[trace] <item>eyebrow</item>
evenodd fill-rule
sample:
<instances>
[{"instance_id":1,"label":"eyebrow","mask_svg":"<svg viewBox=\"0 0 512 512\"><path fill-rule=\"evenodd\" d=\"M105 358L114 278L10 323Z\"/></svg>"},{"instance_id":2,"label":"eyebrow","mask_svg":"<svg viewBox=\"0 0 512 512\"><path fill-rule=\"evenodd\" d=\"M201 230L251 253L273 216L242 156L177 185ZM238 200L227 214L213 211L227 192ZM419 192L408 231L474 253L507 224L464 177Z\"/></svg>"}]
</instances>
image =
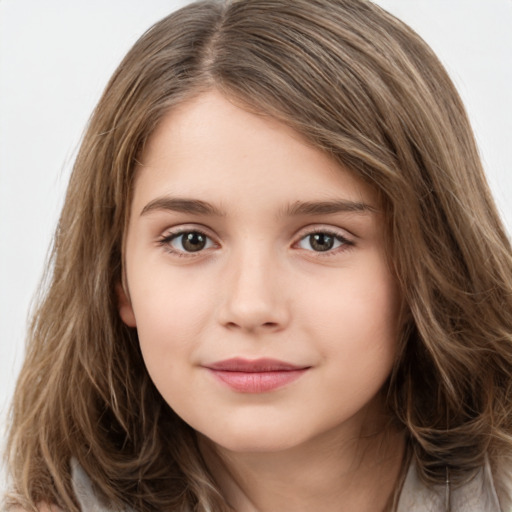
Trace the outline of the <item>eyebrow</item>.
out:
<instances>
[{"instance_id":1,"label":"eyebrow","mask_svg":"<svg viewBox=\"0 0 512 512\"><path fill-rule=\"evenodd\" d=\"M342 199L330 201L307 201L305 202L297 201L287 206L280 212L280 216L319 215L334 214L343 212L360 213L366 213L377 212L376 208L368 204L360 202ZM163 196L150 201L142 210L140 215L142 216L155 211L172 211L191 214L224 217L226 213L210 203L196 199Z\"/></svg>"},{"instance_id":2,"label":"eyebrow","mask_svg":"<svg viewBox=\"0 0 512 512\"><path fill-rule=\"evenodd\" d=\"M184 198L178 198L166 196L157 198L149 202L141 211L141 216L157 210L164 210L201 215L208 215L221 217L226 215L225 213L209 203L201 200Z\"/></svg>"},{"instance_id":3,"label":"eyebrow","mask_svg":"<svg viewBox=\"0 0 512 512\"><path fill-rule=\"evenodd\" d=\"M310 202L303 202L297 201L287 207L284 211L284 215L288 216L307 215L319 215L332 214L344 212L365 213L377 212L377 208L366 203L341 199L342 200Z\"/></svg>"}]
</instances>

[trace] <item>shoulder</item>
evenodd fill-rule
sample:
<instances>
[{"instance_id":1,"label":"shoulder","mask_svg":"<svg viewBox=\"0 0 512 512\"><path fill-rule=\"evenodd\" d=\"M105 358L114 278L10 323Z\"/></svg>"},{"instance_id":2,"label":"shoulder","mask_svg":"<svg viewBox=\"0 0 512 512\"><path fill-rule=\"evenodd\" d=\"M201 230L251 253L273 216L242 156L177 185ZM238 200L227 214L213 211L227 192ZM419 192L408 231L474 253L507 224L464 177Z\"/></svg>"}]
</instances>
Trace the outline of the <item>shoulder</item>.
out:
<instances>
[{"instance_id":1,"label":"shoulder","mask_svg":"<svg viewBox=\"0 0 512 512\"><path fill-rule=\"evenodd\" d=\"M501 486L496 484L497 479L491 470L489 462L486 463L471 480L460 486L453 486L447 473L446 484L429 487L419 477L414 462L409 468L402 490L397 508L397 512L419 512L449 510L456 512L470 512L478 510L489 512L507 512L511 510L509 501Z\"/></svg>"},{"instance_id":2,"label":"shoulder","mask_svg":"<svg viewBox=\"0 0 512 512\"><path fill-rule=\"evenodd\" d=\"M112 508L105 501L95 487L87 474L76 459L71 459L72 477L72 484L75 496L80 506L80 509L84 511L105 512L112 512ZM126 507L122 512L133 512L130 508ZM48 510L47 512L62 512L60 511Z\"/></svg>"},{"instance_id":3,"label":"shoulder","mask_svg":"<svg viewBox=\"0 0 512 512\"><path fill-rule=\"evenodd\" d=\"M512 511L512 459L508 457L492 461L490 465L492 473L493 481L497 496L503 511Z\"/></svg>"}]
</instances>

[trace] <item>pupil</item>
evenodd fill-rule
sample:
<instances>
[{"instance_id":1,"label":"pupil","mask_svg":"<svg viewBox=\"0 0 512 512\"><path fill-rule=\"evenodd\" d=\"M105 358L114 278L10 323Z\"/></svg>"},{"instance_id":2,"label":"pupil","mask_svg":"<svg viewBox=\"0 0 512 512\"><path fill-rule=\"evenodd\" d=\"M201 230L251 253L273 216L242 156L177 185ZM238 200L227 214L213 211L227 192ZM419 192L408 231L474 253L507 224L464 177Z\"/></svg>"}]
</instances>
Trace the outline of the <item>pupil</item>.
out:
<instances>
[{"instance_id":1,"label":"pupil","mask_svg":"<svg viewBox=\"0 0 512 512\"><path fill-rule=\"evenodd\" d=\"M185 250L189 252L195 252L200 250L204 248L206 244L206 237L199 233L195 232L191 232L183 235L183 241L182 243Z\"/></svg>"},{"instance_id":2,"label":"pupil","mask_svg":"<svg viewBox=\"0 0 512 512\"><path fill-rule=\"evenodd\" d=\"M312 248L317 251L325 251L329 250L333 247L334 243L334 238L327 234L317 233L310 236L310 243Z\"/></svg>"}]
</instances>

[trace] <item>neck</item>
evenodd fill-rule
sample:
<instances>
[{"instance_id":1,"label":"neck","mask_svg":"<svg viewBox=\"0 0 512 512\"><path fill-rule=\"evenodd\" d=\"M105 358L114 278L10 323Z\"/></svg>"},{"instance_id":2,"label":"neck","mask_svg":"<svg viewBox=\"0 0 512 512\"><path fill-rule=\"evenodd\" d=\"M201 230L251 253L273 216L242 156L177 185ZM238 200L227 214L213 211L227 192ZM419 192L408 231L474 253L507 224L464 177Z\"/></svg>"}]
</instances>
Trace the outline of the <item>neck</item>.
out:
<instances>
[{"instance_id":1,"label":"neck","mask_svg":"<svg viewBox=\"0 0 512 512\"><path fill-rule=\"evenodd\" d=\"M358 437L347 437L337 429L325 433L298 446L281 451L250 453L244 453L229 451L200 436L199 443L205 461L227 501L237 512L269 512L277 510L284 512L305 512L310 510L363 512L383 512L390 509L403 464L404 444L404 435L388 425L378 432L364 432L360 429Z\"/></svg>"}]
</instances>

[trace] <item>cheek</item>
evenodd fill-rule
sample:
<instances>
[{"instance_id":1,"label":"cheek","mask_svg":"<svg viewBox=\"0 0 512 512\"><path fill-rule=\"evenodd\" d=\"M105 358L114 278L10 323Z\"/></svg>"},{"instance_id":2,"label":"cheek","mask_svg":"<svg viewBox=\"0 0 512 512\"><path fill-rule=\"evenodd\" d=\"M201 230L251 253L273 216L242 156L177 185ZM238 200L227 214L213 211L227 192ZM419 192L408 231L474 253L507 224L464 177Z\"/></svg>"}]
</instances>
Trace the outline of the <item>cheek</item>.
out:
<instances>
[{"instance_id":1,"label":"cheek","mask_svg":"<svg viewBox=\"0 0 512 512\"><path fill-rule=\"evenodd\" d=\"M166 303L168 307L163 307L161 303L155 305L154 309L150 309L151 303L144 304L142 309L135 310L138 323L137 329L140 347L145 366L153 383L170 406L174 408L176 399L187 394L183 387L183 383L188 381L190 377L187 370L193 363L194 355L199 338L200 326L194 318L194 309L188 308L181 302L172 300Z\"/></svg>"},{"instance_id":2,"label":"cheek","mask_svg":"<svg viewBox=\"0 0 512 512\"><path fill-rule=\"evenodd\" d=\"M204 289L198 294L196 283L178 275L168 275L165 268L159 272L130 281L130 290L141 350L148 370L158 388L159 383L170 379L180 371L180 364L185 361L190 362L206 323L211 316L211 301L207 300L209 295Z\"/></svg>"},{"instance_id":3,"label":"cheek","mask_svg":"<svg viewBox=\"0 0 512 512\"><path fill-rule=\"evenodd\" d=\"M399 326L400 297L395 281L380 257L376 257L358 267L348 269L328 282L323 283L322 293L304 293L303 321L302 328L318 340L321 354L325 361L334 360L338 369L345 375L347 384L373 378L385 380L391 370L396 354Z\"/></svg>"}]
</instances>

